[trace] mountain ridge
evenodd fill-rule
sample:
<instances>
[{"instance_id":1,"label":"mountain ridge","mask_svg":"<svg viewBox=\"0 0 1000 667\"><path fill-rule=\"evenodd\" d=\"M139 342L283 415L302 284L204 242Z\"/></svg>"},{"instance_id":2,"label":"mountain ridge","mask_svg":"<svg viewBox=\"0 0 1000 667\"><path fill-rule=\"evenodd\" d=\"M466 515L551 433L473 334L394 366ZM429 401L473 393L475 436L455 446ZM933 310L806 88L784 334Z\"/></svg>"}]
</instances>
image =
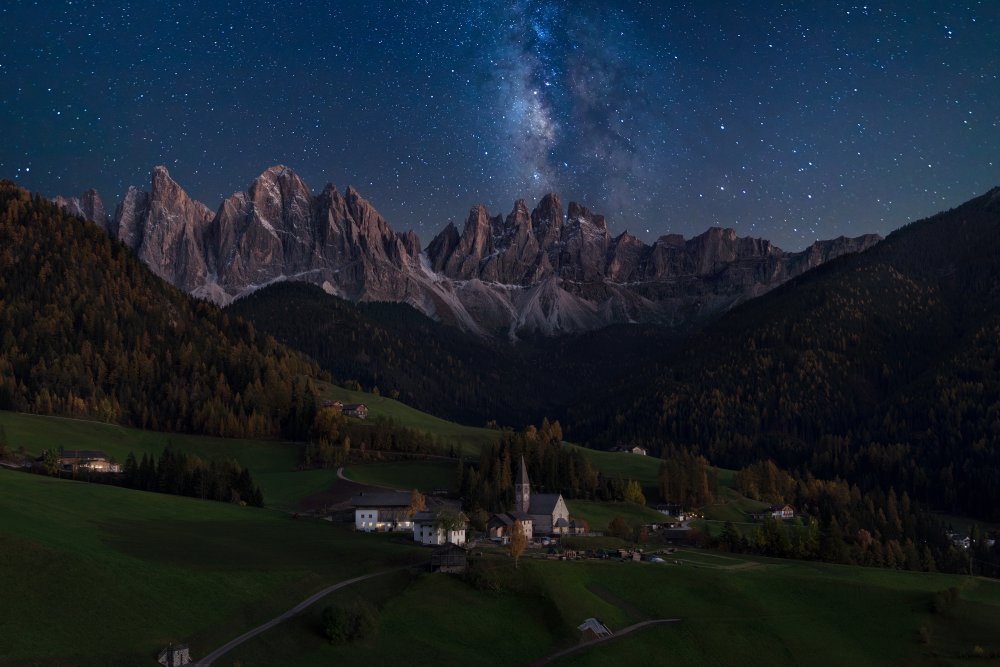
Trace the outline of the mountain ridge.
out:
<instances>
[{"instance_id":1,"label":"mountain ridge","mask_svg":"<svg viewBox=\"0 0 1000 667\"><path fill-rule=\"evenodd\" d=\"M131 186L109 219L98 194L92 189L79 198L57 197L54 201L69 211L90 218L135 251L160 276L189 293L222 305L277 280L301 280L318 284L328 293L353 301L393 301L407 303L427 315L479 335L517 339L523 335L577 333L615 324L640 322L679 326L710 318L836 256L867 249L882 239L875 234L817 242L800 252L787 253L765 239L740 238L733 229L714 227L688 241L678 235L664 235L649 246L627 232L611 237L604 217L571 200L565 212L560 197L550 192L532 209L520 198L509 215L490 216L485 204L472 207L461 232L450 222L424 249L415 232L398 233L352 185L342 193L330 182L315 196L294 170L278 164L267 169L244 190L224 199L215 212L189 197L161 165L152 170L150 192Z\"/></svg>"}]
</instances>

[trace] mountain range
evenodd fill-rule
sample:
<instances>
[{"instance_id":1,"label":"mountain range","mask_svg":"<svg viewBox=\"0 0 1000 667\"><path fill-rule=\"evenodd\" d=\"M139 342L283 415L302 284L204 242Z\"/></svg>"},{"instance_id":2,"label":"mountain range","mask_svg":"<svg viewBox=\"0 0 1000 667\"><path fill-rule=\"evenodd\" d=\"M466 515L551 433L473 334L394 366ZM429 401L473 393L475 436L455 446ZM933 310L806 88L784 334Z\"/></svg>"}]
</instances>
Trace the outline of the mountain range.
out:
<instances>
[{"instance_id":1,"label":"mountain range","mask_svg":"<svg viewBox=\"0 0 1000 667\"><path fill-rule=\"evenodd\" d=\"M332 294L351 301L390 301L410 304L426 315L485 337L510 338L583 332L621 323L652 323L678 327L701 322L836 257L869 248L881 239L875 234L817 242L800 252L785 252L765 239L739 238L734 230L714 227L691 239L666 234L649 246L627 232L611 237L604 217L572 201L565 210L557 194L546 195L532 211L519 199L508 216L491 216L484 205L472 207L461 231L451 222L424 248L414 232L398 233L353 186L342 193L330 183L316 196L293 170L282 166L269 167L246 188L224 200L215 211L188 196L161 165L152 170L150 191L130 187L110 217L96 191L90 189L78 198L55 198L57 205L98 223L137 254L157 275L195 296L223 305L272 283L289 280L312 282Z\"/></svg>"}]
</instances>

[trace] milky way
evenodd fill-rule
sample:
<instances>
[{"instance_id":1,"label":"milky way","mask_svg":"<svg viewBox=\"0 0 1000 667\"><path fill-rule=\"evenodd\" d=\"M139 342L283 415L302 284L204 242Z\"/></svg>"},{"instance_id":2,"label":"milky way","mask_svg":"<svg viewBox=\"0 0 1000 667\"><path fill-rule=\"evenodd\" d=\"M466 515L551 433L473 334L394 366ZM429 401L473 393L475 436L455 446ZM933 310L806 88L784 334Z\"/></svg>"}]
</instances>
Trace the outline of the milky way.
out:
<instances>
[{"instance_id":1,"label":"milky way","mask_svg":"<svg viewBox=\"0 0 1000 667\"><path fill-rule=\"evenodd\" d=\"M93 185L112 205L129 184L146 185L151 166L162 163L193 196L213 206L273 163L292 165L316 191L327 181L357 186L398 229L415 228L425 242L450 219L461 219L474 203L506 214L517 197L533 203L549 190L606 214L613 234L628 230L647 240L671 231L690 236L718 224L797 250L817 238L887 231L1000 185L1000 46L1000 5L992 1L914 3L644 2L593 3L517 0L502 2L14 2L0 6L0 175L47 194L76 194Z\"/></svg>"}]
</instances>

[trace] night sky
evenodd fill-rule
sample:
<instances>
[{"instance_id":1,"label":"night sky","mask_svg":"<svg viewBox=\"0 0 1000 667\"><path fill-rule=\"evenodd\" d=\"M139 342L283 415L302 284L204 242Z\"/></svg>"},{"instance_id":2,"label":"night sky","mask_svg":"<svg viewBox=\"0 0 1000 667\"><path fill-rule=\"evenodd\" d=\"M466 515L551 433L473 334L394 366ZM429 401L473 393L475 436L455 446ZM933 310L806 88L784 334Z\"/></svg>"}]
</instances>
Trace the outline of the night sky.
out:
<instances>
[{"instance_id":1,"label":"night sky","mask_svg":"<svg viewBox=\"0 0 1000 667\"><path fill-rule=\"evenodd\" d=\"M425 245L448 220L462 221L471 205L484 202L492 213L508 213L517 197L534 204L548 190L607 215L613 235L627 229L648 242L669 231L691 236L711 225L734 226L741 235L763 236L792 251L818 238L890 231L906 222L954 206L1000 183L1000 1L951 2L575 2L539 1L457 2L75 2L4 0L0 10L0 175L51 196L97 187L111 210L130 183L148 188L150 167L164 163L178 183L213 209L271 164L291 165L317 193L327 181L356 186L398 230L416 229Z\"/></svg>"}]
</instances>

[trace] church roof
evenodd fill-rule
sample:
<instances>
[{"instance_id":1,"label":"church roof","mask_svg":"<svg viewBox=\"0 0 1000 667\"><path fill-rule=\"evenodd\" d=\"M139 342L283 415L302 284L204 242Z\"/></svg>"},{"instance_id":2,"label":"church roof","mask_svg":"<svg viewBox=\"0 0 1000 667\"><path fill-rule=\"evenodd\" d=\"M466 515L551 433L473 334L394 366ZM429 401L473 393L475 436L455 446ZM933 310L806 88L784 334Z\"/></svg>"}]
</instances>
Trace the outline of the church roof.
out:
<instances>
[{"instance_id":1,"label":"church roof","mask_svg":"<svg viewBox=\"0 0 1000 667\"><path fill-rule=\"evenodd\" d=\"M532 494L531 499L531 506L529 512L531 514L550 514L554 511L559 499L561 498L561 494Z\"/></svg>"}]
</instances>

